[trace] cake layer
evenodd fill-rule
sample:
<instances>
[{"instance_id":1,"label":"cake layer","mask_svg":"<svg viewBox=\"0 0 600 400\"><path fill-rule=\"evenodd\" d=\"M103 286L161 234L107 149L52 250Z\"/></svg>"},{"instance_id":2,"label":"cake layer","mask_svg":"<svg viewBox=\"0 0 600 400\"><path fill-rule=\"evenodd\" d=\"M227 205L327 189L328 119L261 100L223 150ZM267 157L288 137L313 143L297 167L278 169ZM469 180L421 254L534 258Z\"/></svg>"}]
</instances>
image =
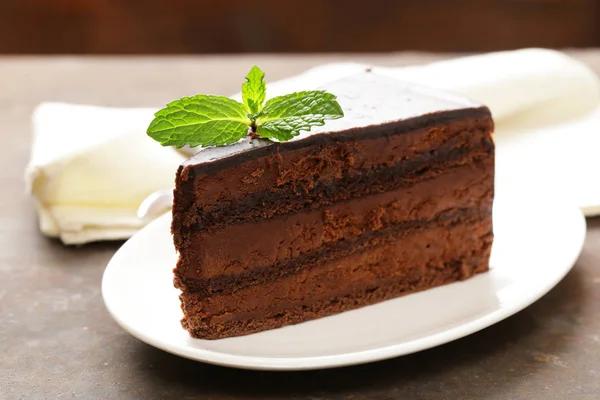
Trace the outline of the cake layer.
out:
<instances>
[{"instance_id":1,"label":"cake layer","mask_svg":"<svg viewBox=\"0 0 600 400\"><path fill-rule=\"evenodd\" d=\"M480 213L491 208L491 195L494 183L489 174L491 160L467 163L455 170L445 170L434 178L413 185L344 202L323 209L307 211L263 221L228 226L216 232L199 232L180 250L183 266L198 266L192 269L186 268L177 271L179 286L187 290L211 292L224 290L224 282L240 287L245 280L256 281L255 275L261 276L277 274L281 270L288 270L305 262L315 250L322 256L340 240L351 242L366 234L393 229L398 225L425 224L445 214L451 214L457 207L466 212Z\"/></svg>"},{"instance_id":2,"label":"cake layer","mask_svg":"<svg viewBox=\"0 0 600 400\"><path fill-rule=\"evenodd\" d=\"M492 240L492 222L490 213L483 216L457 216L451 221L439 222L435 226L415 227L370 244L363 252L349 254L328 262L320 269L306 268L296 274L227 294L214 294L208 298L200 297L195 293L184 291L180 297L186 317L181 323L196 337L211 339L255 332L261 330L275 328L337 313L443 284L468 278L477 273L487 271Z\"/></svg>"},{"instance_id":3,"label":"cake layer","mask_svg":"<svg viewBox=\"0 0 600 400\"><path fill-rule=\"evenodd\" d=\"M494 151L490 133L493 129L493 124L489 115L454 121L445 126L424 127L415 131L396 133L392 125L379 135L352 142L340 141L340 137L332 134L328 144L314 145L308 139L283 152L283 143L267 147L263 156L244 161L222 170L206 172L207 164L182 166L178 172L174 203L173 231L179 233L175 236L176 246L180 247L187 236L196 230L213 230L226 225L269 218L307 208L315 209L331 203L333 193L341 199L347 199L363 195L366 187L369 192L394 189L394 182L405 184L420 179L430 177L450 163L459 163L472 149L480 149L482 158Z\"/></svg>"}]
</instances>

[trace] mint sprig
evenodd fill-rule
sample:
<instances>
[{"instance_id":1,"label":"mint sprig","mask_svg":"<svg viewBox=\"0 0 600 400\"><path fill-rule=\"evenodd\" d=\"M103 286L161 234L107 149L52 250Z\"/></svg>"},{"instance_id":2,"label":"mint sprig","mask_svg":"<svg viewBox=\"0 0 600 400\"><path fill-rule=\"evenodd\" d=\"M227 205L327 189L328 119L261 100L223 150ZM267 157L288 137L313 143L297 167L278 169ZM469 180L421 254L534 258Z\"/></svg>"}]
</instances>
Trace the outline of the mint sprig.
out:
<instances>
[{"instance_id":1,"label":"mint sprig","mask_svg":"<svg viewBox=\"0 0 600 400\"><path fill-rule=\"evenodd\" d=\"M164 146L173 146L180 148L187 145L193 147L223 146L235 143L248 135L271 140L287 141L299 135L301 131L309 131L314 126L323 126L326 120L342 118L344 114L334 95L323 90L303 91L272 98L263 105L266 97L266 89L265 74L255 65L246 76L246 81L242 85L243 104L227 97L201 94L172 101L164 108L155 113L155 117L147 129L147 134Z\"/></svg>"}]
</instances>

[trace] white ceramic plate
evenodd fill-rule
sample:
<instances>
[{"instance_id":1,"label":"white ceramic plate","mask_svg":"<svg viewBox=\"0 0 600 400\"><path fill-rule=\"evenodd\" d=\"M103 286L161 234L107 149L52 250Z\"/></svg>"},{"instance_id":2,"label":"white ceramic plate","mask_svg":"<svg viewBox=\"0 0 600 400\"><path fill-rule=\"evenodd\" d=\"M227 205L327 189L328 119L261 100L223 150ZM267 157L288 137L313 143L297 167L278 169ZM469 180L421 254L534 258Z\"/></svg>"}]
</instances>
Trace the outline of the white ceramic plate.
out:
<instances>
[{"instance_id":1,"label":"white ceramic plate","mask_svg":"<svg viewBox=\"0 0 600 400\"><path fill-rule=\"evenodd\" d=\"M406 296L368 307L317 320L251 335L214 341L192 339L180 325L181 313L177 291L172 284L172 269L176 260L169 229L170 215L166 215L154 221L124 244L107 266L102 283L104 301L110 313L125 330L146 343L179 356L210 363L249 369L290 370L325 368L357 364L400 356L440 345L476 332L510 316L534 302L556 285L572 267L579 255L585 236L585 219L577 207L564 205L549 198L536 201L522 201L530 197L514 187L501 193L498 188L494 213L495 235L490 272L465 281Z\"/></svg>"}]
</instances>

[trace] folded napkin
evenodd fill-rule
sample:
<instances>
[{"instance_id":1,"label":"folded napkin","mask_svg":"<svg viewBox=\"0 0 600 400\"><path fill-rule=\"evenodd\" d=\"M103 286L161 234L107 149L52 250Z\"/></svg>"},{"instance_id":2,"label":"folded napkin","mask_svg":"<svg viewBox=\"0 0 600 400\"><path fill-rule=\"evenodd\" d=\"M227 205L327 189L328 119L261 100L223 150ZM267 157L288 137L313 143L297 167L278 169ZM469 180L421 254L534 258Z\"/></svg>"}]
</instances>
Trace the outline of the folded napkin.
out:
<instances>
[{"instance_id":1,"label":"folded napkin","mask_svg":"<svg viewBox=\"0 0 600 400\"><path fill-rule=\"evenodd\" d=\"M137 208L146 197L157 190L167 190L172 187L176 168L188 155L175 149L162 147L146 136L145 131L157 108L116 108L58 103L43 103L36 108L32 120L34 138L30 161L25 174L27 191L35 198L41 232L47 236L60 238L65 244L80 244L93 241L126 239L150 221L137 218ZM389 67L371 66L375 72L395 78L455 92L482 102L491 109L499 131L517 132L521 129L534 129L537 122L544 122L551 118L553 126L588 118L600 104L600 84L595 74L583 64L560 52L542 49L526 49L465 57L414 67ZM334 63L316 67L296 76L275 82L269 82L268 98L299 90L315 89L325 83L356 73L368 66L360 63ZM600 194L588 210L600 210ZM240 101L241 93L232 96Z\"/></svg>"},{"instance_id":2,"label":"folded napkin","mask_svg":"<svg viewBox=\"0 0 600 400\"><path fill-rule=\"evenodd\" d=\"M171 188L174 182L174 175L179 163L187 157L170 147L162 147L145 135L145 130L152 119L154 110L139 108L113 108L57 103L43 103L36 108L32 118L34 137L30 161L26 169L25 179L28 192L34 196L39 217L39 226L42 233L50 237L58 237L66 244L79 244L93 241L126 239L148 223L136 217L136 210L145 197L157 190Z\"/></svg>"}]
</instances>

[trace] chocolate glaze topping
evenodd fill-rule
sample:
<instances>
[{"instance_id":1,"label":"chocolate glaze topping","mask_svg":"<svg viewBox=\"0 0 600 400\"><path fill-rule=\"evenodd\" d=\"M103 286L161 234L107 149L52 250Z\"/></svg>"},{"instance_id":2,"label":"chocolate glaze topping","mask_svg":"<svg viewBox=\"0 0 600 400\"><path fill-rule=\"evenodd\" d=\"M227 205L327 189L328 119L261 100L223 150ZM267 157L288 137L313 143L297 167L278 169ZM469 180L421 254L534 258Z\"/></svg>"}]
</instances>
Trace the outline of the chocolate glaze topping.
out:
<instances>
[{"instance_id":1,"label":"chocolate glaze topping","mask_svg":"<svg viewBox=\"0 0 600 400\"><path fill-rule=\"evenodd\" d=\"M457 95L385 77L369 71L365 71L358 74L329 83L319 88L335 94L344 112L344 117L337 120L327 120L324 126L313 127L308 133L304 131L298 136L288 142L276 143L268 140L245 138L233 145L201 149L196 155L182 163L182 167L193 166L196 173L208 173L253 159L266 156L276 151L281 153L290 150L313 145L325 145L407 132L435 124L443 124L466 118L491 117L489 109L484 105Z\"/></svg>"}]
</instances>

